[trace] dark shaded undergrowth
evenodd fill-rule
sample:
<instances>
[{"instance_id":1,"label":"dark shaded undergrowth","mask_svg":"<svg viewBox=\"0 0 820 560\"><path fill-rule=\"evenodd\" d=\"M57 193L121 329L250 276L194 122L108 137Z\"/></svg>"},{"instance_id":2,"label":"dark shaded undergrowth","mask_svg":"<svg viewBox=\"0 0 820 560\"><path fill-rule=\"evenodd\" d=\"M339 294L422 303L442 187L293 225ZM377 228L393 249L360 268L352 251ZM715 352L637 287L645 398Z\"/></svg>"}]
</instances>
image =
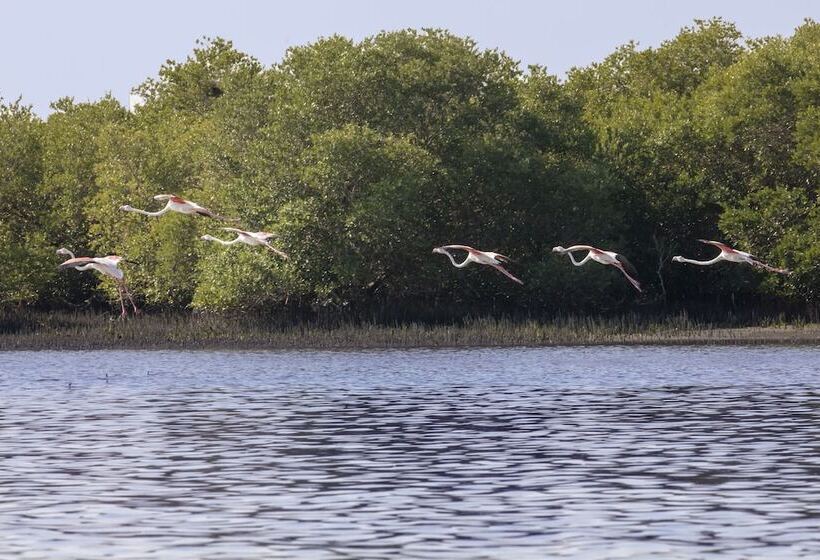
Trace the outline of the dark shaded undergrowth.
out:
<instances>
[{"instance_id":1,"label":"dark shaded undergrowth","mask_svg":"<svg viewBox=\"0 0 820 560\"><path fill-rule=\"evenodd\" d=\"M304 348L329 349L374 348L642 344L672 345L693 344L820 344L820 324L797 319L785 321L783 317L755 318L728 317L721 321L694 319L684 312L664 317L647 318L632 314L604 317L567 316L550 318L467 318L445 324L428 324L413 322L380 322L368 320L352 321L341 318L318 318L296 321L292 318L188 313L146 314L124 320L106 313L75 312L16 311L0 313L0 350L25 349L237 349Z\"/></svg>"}]
</instances>

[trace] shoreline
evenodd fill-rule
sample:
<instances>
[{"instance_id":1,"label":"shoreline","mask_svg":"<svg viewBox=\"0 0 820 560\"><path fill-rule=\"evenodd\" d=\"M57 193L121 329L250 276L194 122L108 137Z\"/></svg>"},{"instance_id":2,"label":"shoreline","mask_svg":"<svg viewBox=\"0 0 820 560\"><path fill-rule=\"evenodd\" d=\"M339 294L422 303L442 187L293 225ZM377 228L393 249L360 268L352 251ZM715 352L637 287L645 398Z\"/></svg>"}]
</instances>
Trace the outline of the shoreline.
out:
<instances>
[{"instance_id":1,"label":"shoreline","mask_svg":"<svg viewBox=\"0 0 820 560\"><path fill-rule=\"evenodd\" d=\"M542 320L472 319L458 325L432 325L413 323L382 325L373 323L324 325L311 323L278 324L246 317L179 315L148 315L121 321L99 314L34 313L21 318L7 317L0 323L0 351L75 350L302 350L329 350L439 348L587 346L615 345L630 346L742 345L779 346L820 346L820 324L771 324L719 326L695 322L680 316L654 322L631 318L566 318Z\"/></svg>"}]
</instances>

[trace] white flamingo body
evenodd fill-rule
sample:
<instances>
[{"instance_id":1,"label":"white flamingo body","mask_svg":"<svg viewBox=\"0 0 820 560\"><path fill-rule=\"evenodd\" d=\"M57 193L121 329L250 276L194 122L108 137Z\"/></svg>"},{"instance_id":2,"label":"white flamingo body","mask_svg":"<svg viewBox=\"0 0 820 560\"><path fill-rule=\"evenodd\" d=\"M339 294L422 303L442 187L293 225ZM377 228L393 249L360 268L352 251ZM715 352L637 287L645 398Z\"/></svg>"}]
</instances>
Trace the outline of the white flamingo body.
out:
<instances>
[{"instance_id":1,"label":"white flamingo body","mask_svg":"<svg viewBox=\"0 0 820 560\"><path fill-rule=\"evenodd\" d=\"M210 235L203 235L201 239L207 241L212 241L227 246L233 245L237 243L241 243L252 246L262 246L273 252L286 260L289 256L280 250L275 248L270 244L269 239L275 237L275 234L266 232L251 232L229 227L222 227L223 230L236 233L237 237L231 240L223 240Z\"/></svg>"},{"instance_id":2,"label":"white flamingo body","mask_svg":"<svg viewBox=\"0 0 820 560\"><path fill-rule=\"evenodd\" d=\"M524 285L522 281L514 276L501 265L510 261L510 258L498 253L481 251L468 246L460 245L447 245L440 247L433 248L433 253L443 254L447 256L456 268L463 268L472 263L489 266L494 268L518 284ZM457 263L454 256L448 251L452 249L467 251L467 256L463 262Z\"/></svg>"},{"instance_id":3,"label":"white flamingo body","mask_svg":"<svg viewBox=\"0 0 820 560\"><path fill-rule=\"evenodd\" d=\"M135 314L140 312L127 288L124 279L124 274L119 265L123 258L116 255L110 255L103 257L75 257L74 253L67 249L62 248L57 250L57 254L70 256L70 258L62 263L57 268L61 270L71 268L81 271L94 270L115 280L117 284L123 317L127 314L123 297L124 293L128 298L134 310Z\"/></svg>"},{"instance_id":4,"label":"white flamingo body","mask_svg":"<svg viewBox=\"0 0 820 560\"><path fill-rule=\"evenodd\" d=\"M637 272L632 264L622 255L615 252L602 250L588 245L575 245L567 248L559 246L553 248L552 251L561 254L566 254L574 266L582 266L591 260L604 265L613 266L621 271L622 273L630 283L638 292L643 292L637 279ZM587 251L587 255L580 261L576 261L573 255L574 251Z\"/></svg>"},{"instance_id":5,"label":"white flamingo body","mask_svg":"<svg viewBox=\"0 0 820 560\"><path fill-rule=\"evenodd\" d=\"M771 266L761 261L749 253L735 249L721 242L699 239L701 243L712 245L718 248L720 252L717 256L712 259L705 261L701 261L685 258L681 256L675 256L672 260L676 262L698 265L699 266L710 266L722 261L742 264L746 264L772 272L783 274L791 274L788 270Z\"/></svg>"},{"instance_id":6,"label":"white flamingo body","mask_svg":"<svg viewBox=\"0 0 820 560\"><path fill-rule=\"evenodd\" d=\"M137 213L151 217L158 217L168 212L175 212L188 215L200 215L224 221L235 221L221 216L202 206L196 203L171 194L160 194L153 197L156 200L167 200L166 206L160 210L152 212L134 208L129 205L124 205L119 208L123 211Z\"/></svg>"}]
</instances>

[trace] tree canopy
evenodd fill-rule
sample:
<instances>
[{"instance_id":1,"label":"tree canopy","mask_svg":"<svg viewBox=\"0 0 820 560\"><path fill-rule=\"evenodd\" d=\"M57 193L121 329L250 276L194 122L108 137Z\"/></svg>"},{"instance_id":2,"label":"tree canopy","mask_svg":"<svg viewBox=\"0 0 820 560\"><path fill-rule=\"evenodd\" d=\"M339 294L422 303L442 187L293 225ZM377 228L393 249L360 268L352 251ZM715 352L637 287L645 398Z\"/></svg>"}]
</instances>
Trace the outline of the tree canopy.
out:
<instances>
[{"instance_id":1,"label":"tree canopy","mask_svg":"<svg viewBox=\"0 0 820 560\"><path fill-rule=\"evenodd\" d=\"M820 173L820 25L808 19L789 37L746 39L729 21L698 21L655 49L628 43L599 63L572 70L564 81L538 66L525 69L500 50L482 50L471 40L438 29L384 32L357 42L336 35L288 50L281 62L268 67L222 38L200 40L187 60L168 62L136 89L147 101L131 114L109 95L93 103L57 99L48 118L39 118L20 101L0 102L0 234L6 255L0 277L0 303L71 307L116 296L114 286L90 275L56 274L56 247L65 246L80 254L119 254L137 262L125 272L133 292L147 306L224 311L276 310L289 308L394 309L412 319L435 307L538 313L706 303L734 298L818 305L820 301L820 209L816 198ZM256 247L207 244L199 236L222 233L216 220L176 214L153 218L118 211L122 204L157 210L153 194L172 192L239 220L244 229L274 232L273 243L291 256L286 261ZM646 290L638 297L620 275L602 266L577 269L551 252L552 246L585 243L624 253L636 264ZM709 259L711 250L696 239L721 239L795 273L777 277L741 266L691 267L671 263L673 254ZM433 247L456 242L509 255L524 287L479 267L456 270Z\"/></svg>"}]
</instances>

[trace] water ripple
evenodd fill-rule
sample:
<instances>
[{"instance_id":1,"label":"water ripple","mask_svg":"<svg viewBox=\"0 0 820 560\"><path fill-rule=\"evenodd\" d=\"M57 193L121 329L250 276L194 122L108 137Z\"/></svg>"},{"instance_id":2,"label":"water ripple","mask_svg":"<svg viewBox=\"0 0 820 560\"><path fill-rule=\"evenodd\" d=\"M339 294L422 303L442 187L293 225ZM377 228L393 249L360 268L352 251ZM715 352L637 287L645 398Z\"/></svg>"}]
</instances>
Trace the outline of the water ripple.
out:
<instances>
[{"instance_id":1,"label":"water ripple","mask_svg":"<svg viewBox=\"0 0 820 560\"><path fill-rule=\"evenodd\" d=\"M809 349L600 348L278 353L183 352L5 353L0 378L0 555L27 558L583 558L780 558L819 557L820 545L820 379L816 376L820 351Z\"/></svg>"}]
</instances>

